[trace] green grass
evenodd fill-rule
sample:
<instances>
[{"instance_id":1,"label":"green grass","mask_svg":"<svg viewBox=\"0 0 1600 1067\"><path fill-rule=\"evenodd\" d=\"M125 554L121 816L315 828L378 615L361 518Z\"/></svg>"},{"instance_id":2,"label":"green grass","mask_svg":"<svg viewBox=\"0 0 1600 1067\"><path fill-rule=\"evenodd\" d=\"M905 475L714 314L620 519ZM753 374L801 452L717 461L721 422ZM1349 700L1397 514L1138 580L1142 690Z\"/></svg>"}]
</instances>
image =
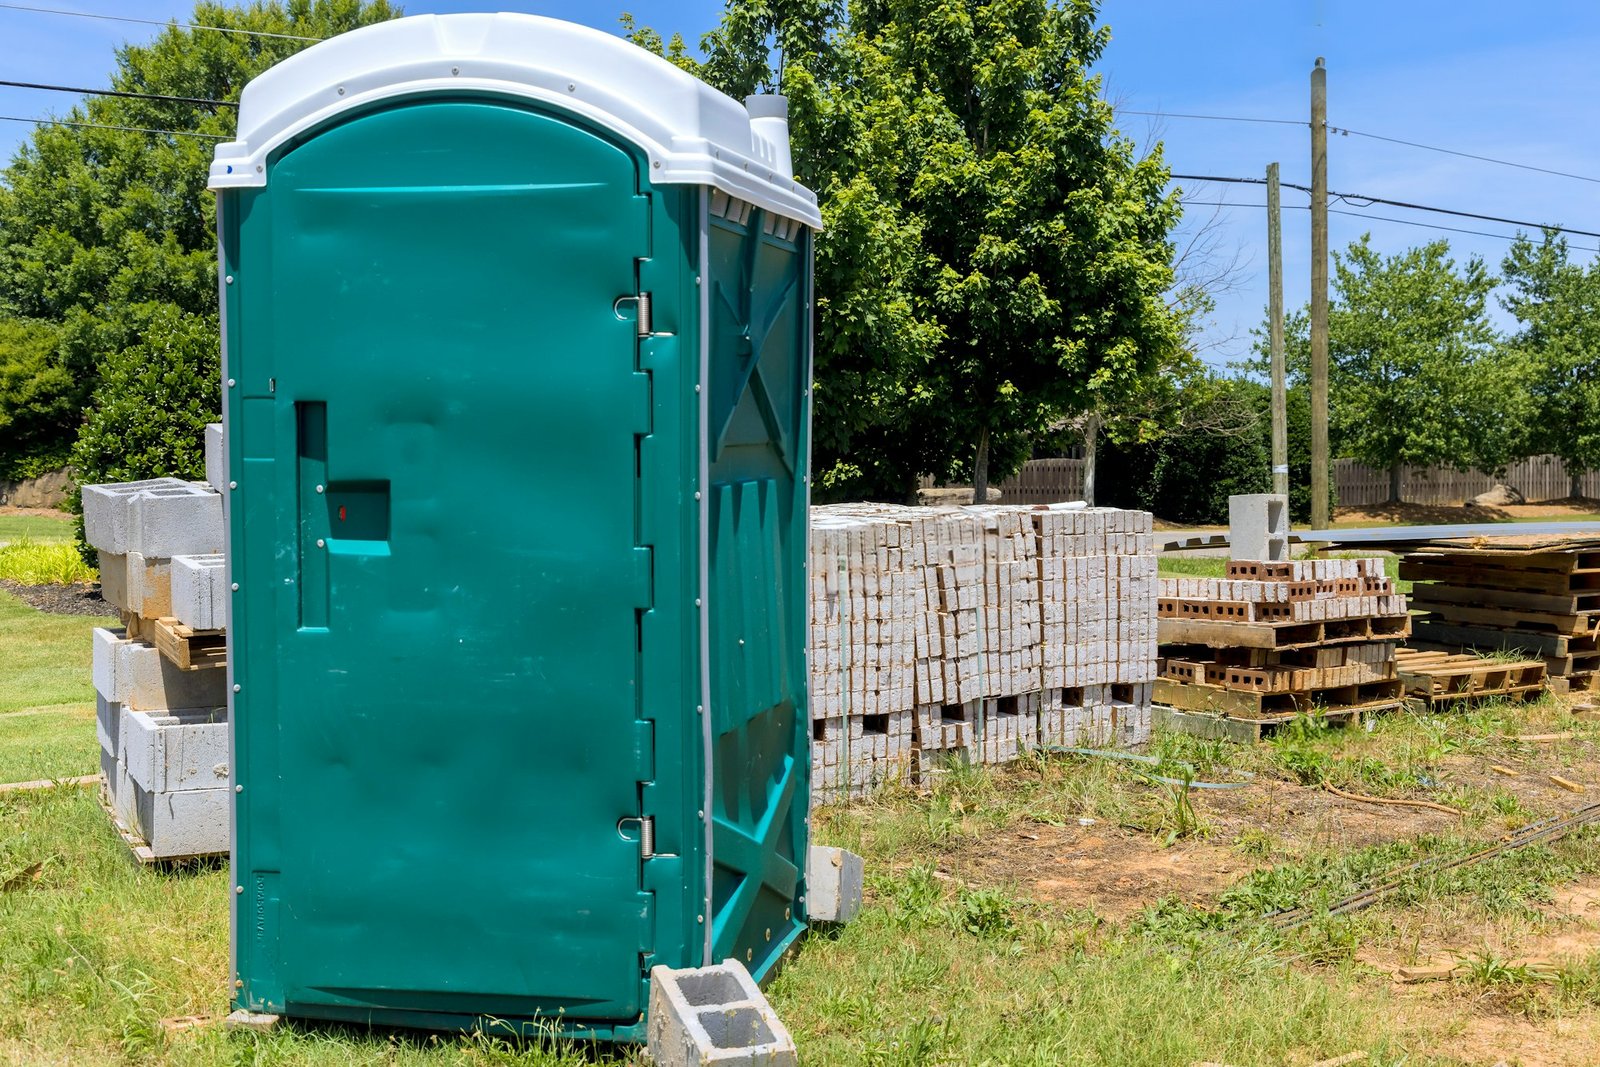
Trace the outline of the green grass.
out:
<instances>
[{"instance_id":1,"label":"green grass","mask_svg":"<svg viewBox=\"0 0 1600 1067\"><path fill-rule=\"evenodd\" d=\"M63 512L58 517L53 515L13 515L0 511L0 544L28 537L35 541L72 541L74 537L73 517Z\"/></svg>"},{"instance_id":2,"label":"green grass","mask_svg":"<svg viewBox=\"0 0 1600 1067\"><path fill-rule=\"evenodd\" d=\"M94 692L90 676L91 648L90 633L94 627L108 625L107 620L88 617L44 615L8 593L0 594L0 672L0 714L28 708L94 704Z\"/></svg>"},{"instance_id":3,"label":"green grass","mask_svg":"<svg viewBox=\"0 0 1600 1067\"><path fill-rule=\"evenodd\" d=\"M1155 847L1174 838L1173 798L1127 766L1100 760L1035 755L1003 769L954 768L921 795L902 788L845 808L820 809L812 823L819 840L853 847L868 857L869 900L858 922L808 934L768 991L808 1063L854 1067L1060 1064L1179 1067L1201 1061L1251 1065L1303 1064L1361 1049L1377 1067L1451 1066L1449 1030L1481 993L1530 1016L1594 1011L1600 963L1579 960L1550 982L1531 983L1510 966L1479 966L1458 982L1461 997L1419 1014L1354 958L1358 946L1403 943L1407 924L1482 921L1533 923L1554 887L1600 868L1597 831L1455 871L1417 876L1377 909L1282 933L1259 921L1265 911L1333 900L1408 862L1467 850L1544 813L1510 810L1485 791L1468 819L1447 832L1345 851L1250 830L1228 852L1251 870L1215 901L1158 900L1128 922L1113 922L1071 902L1032 900L1016 885L969 882L957 857L980 840L1097 820L1096 834L1145 833ZM186 1015L219 1016L229 1000L227 908L233 880L223 864L160 873L131 864L89 789L65 788L0 796L0 1063L404 1065L632 1063L631 1052L297 1024L265 1036L226 1033L213 1026L169 1036L160 1021ZM1211 781L1236 779L1240 770L1292 779L1301 764L1372 792L1441 796L1430 780L1453 753L1494 757L1531 718L1545 724L1554 706L1497 704L1450 716L1396 715L1380 718L1372 731L1301 729L1270 745L1240 746L1162 733L1150 751ZM97 763L88 667L90 620L44 616L0 593L0 781L91 773ZM1552 725L1600 739L1600 728L1556 717Z\"/></svg>"},{"instance_id":4,"label":"green grass","mask_svg":"<svg viewBox=\"0 0 1600 1067\"><path fill-rule=\"evenodd\" d=\"M0 578L30 585L54 584L63 585L97 580L96 570L85 563L75 544L69 542L51 541L41 542L25 537L6 544L0 544Z\"/></svg>"}]
</instances>

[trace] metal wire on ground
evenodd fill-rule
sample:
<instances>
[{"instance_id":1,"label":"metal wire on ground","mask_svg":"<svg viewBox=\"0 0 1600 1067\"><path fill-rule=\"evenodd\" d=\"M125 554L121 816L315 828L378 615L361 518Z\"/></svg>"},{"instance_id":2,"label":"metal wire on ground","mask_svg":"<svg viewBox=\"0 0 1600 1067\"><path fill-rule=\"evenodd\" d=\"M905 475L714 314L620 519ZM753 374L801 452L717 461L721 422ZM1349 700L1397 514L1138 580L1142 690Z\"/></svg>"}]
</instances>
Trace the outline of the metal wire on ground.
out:
<instances>
[{"instance_id":1,"label":"metal wire on ground","mask_svg":"<svg viewBox=\"0 0 1600 1067\"><path fill-rule=\"evenodd\" d=\"M1403 885L1415 874L1440 872L1469 865L1532 845L1554 841L1600 817L1600 803L1595 803L1565 814L1530 824L1509 835L1496 845L1452 859L1437 857L1410 864L1390 872L1383 883L1351 895L1329 906L1325 913L1303 906L1272 913L1264 917L1281 931L1291 929L1323 914L1330 916L1353 913L1371 906Z\"/></svg>"}]
</instances>

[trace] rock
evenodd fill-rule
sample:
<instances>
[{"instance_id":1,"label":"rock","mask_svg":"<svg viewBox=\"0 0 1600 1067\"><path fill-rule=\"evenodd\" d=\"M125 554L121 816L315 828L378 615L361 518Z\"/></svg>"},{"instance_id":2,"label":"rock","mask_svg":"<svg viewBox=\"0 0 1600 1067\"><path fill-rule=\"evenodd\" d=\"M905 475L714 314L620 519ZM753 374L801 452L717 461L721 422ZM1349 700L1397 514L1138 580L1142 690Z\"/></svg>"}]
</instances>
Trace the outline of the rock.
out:
<instances>
[{"instance_id":1,"label":"rock","mask_svg":"<svg viewBox=\"0 0 1600 1067\"><path fill-rule=\"evenodd\" d=\"M1513 487L1505 484L1497 484L1486 492L1474 497L1471 503L1476 506L1491 507L1497 507L1526 504L1526 498L1520 491Z\"/></svg>"},{"instance_id":2,"label":"rock","mask_svg":"<svg viewBox=\"0 0 1600 1067\"><path fill-rule=\"evenodd\" d=\"M922 506L952 506L969 505L973 503L974 489L969 486L956 486L952 487L934 487L918 489L917 503ZM1002 499L1003 493L998 487L992 486L988 490L988 499L990 503L999 503Z\"/></svg>"},{"instance_id":3,"label":"rock","mask_svg":"<svg viewBox=\"0 0 1600 1067\"><path fill-rule=\"evenodd\" d=\"M0 505L19 508L55 508L65 503L73 488L70 469L63 469L20 481L0 481Z\"/></svg>"}]
</instances>

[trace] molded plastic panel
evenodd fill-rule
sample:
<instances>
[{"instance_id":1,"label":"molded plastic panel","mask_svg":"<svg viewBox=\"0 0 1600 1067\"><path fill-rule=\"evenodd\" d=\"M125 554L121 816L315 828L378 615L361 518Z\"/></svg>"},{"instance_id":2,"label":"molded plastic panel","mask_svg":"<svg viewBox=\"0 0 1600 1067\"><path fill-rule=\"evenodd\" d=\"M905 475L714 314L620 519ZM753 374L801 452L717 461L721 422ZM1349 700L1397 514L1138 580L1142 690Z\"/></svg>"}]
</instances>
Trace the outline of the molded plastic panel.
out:
<instances>
[{"instance_id":1,"label":"molded plastic panel","mask_svg":"<svg viewBox=\"0 0 1600 1067\"><path fill-rule=\"evenodd\" d=\"M642 956L655 948L653 896L644 889L637 819L653 753L640 690L641 614L652 608L650 548L640 542L639 443L651 431L650 390L633 325L612 312L616 297L637 291L637 261L651 256L650 197L640 194L636 156L576 124L518 106L432 99L363 114L306 140L276 160L266 189L238 191L230 257L230 420L240 484L233 501L238 797L237 869L250 888L234 918L243 1007L352 1018L535 1017L629 1025L644 1011Z\"/></svg>"},{"instance_id":2,"label":"molded plastic panel","mask_svg":"<svg viewBox=\"0 0 1600 1067\"><path fill-rule=\"evenodd\" d=\"M723 217L710 219L708 278L710 289L709 443L711 488L709 509L711 701L714 717L713 959L738 958L760 980L805 926L802 905L809 771L809 738L805 652L805 565L809 405L809 233L790 241L765 232L766 212L750 210L743 225Z\"/></svg>"}]
</instances>

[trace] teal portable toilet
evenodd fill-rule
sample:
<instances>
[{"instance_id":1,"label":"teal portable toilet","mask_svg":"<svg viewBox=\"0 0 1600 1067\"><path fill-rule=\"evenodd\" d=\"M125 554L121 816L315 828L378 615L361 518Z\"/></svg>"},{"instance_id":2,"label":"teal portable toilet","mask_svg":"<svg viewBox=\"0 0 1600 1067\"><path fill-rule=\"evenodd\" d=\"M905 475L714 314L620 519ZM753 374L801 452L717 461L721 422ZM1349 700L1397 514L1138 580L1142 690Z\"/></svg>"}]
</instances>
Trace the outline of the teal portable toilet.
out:
<instances>
[{"instance_id":1,"label":"teal portable toilet","mask_svg":"<svg viewBox=\"0 0 1600 1067\"><path fill-rule=\"evenodd\" d=\"M642 1039L650 970L738 959L761 978L804 928L808 725L804 627L812 236L821 221L814 196L792 180L781 99L732 100L624 39L556 20L508 14L406 17L322 42L259 76L242 94L238 140L218 147L210 178L218 200L227 443L234 801L232 981L236 1008L258 1012L447 1029L485 1026Z\"/></svg>"}]
</instances>

